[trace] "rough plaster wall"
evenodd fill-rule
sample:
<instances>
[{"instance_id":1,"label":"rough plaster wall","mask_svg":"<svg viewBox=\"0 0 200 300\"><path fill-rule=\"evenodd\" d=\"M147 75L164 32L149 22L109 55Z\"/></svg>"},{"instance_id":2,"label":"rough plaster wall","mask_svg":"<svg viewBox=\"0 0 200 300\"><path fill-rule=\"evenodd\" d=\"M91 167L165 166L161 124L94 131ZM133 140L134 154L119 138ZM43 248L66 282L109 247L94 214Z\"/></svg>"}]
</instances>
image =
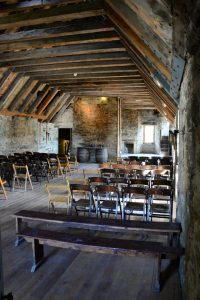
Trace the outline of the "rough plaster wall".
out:
<instances>
[{"instance_id":1,"label":"rough plaster wall","mask_svg":"<svg viewBox=\"0 0 200 300\"><path fill-rule=\"evenodd\" d=\"M15 152L34 151L45 152L53 152L58 153L58 129L52 124L41 123L34 119L23 118L13 117L6 117L0 116L0 136L1 140L0 147L0 154L7 154L5 155L11 154Z\"/></svg>"},{"instance_id":2,"label":"rough plaster wall","mask_svg":"<svg viewBox=\"0 0 200 300\"><path fill-rule=\"evenodd\" d=\"M180 272L183 287L185 294L185 299L194 300L199 299L200 291L200 204L200 143L200 99L199 101L200 89L199 81L200 73L199 52L195 57L188 58L187 64L181 89L180 102L180 118L179 151L179 178L177 206L177 218L182 224L183 233L181 235L181 244L186 247L186 256L181 259Z\"/></svg>"},{"instance_id":3,"label":"rough plaster wall","mask_svg":"<svg viewBox=\"0 0 200 300\"><path fill-rule=\"evenodd\" d=\"M62 128L73 128L73 105L71 105L62 116L57 119L54 124L55 124L55 127Z\"/></svg>"},{"instance_id":4,"label":"rough plaster wall","mask_svg":"<svg viewBox=\"0 0 200 300\"><path fill-rule=\"evenodd\" d=\"M77 147L88 146L91 144L99 145L103 145L108 148L108 152L109 158L116 157L117 147L117 99L108 99L108 102L102 103L100 98L88 98L84 97L84 98L78 100L74 105L74 128L72 134L73 138L72 143L72 152L76 153Z\"/></svg>"}]
</instances>

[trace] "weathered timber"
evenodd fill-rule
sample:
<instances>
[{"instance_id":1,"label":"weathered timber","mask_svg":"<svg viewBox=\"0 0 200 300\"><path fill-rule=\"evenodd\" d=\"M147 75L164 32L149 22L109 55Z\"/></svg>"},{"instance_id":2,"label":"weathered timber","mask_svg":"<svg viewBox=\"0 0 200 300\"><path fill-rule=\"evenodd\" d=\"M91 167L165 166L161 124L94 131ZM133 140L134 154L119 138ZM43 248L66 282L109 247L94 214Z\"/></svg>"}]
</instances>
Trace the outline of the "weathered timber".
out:
<instances>
[{"instance_id":1,"label":"weathered timber","mask_svg":"<svg viewBox=\"0 0 200 300\"><path fill-rule=\"evenodd\" d=\"M30 77L27 81L17 94L14 98L10 105L9 104L8 110L12 111L13 110L16 108L18 101L20 101L22 97L23 97L25 93L30 92L30 90L31 90L34 83L32 79Z\"/></svg>"},{"instance_id":2,"label":"weathered timber","mask_svg":"<svg viewBox=\"0 0 200 300\"><path fill-rule=\"evenodd\" d=\"M38 94L36 98L32 103L27 110L28 113L32 113L35 109L36 111L36 108L42 101L46 95L47 95L51 88L50 86L46 85L42 91L42 92Z\"/></svg>"},{"instance_id":3,"label":"weathered timber","mask_svg":"<svg viewBox=\"0 0 200 300\"><path fill-rule=\"evenodd\" d=\"M107 2L106 9L107 15L108 15L115 25L124 35L129 42L134 47L139 51L141 55L148 58L157 69L169 80L171 79L171 75L170 68L167 68L162 62L145 44L133 31L130 27L128 27L126 22L124 18L122 19L120 15L115 11L115 7L109 2L109 6Z\"/></svg>"},{"instance_id":4,"label":"weathered timber","mask_svg":"<svg viewBox=\"0 0 200 300\"><path fill-rule=\"evenodd\" d=\"M10 67L7 71L6 69L6 73L5 71L1 79L0 80L0 87L2 87L10 75L13 74L12 71L12 70Z\"/></svg>"},{"instance_id":5,"label":"weathered timber","mask_svg":"<svg viewBox=\"0 0 200 300\"><path fill-rule=\"evenodd\" d=\"M154 32L151 27L150 28L146 22L146 19L142 19L123 1L119 1L107 0L111 7L115 9L122 19L127 23L130 28L137 36L141 38L142 36L142 40L146 45L162 62L165 66L169 66L171 62L171 48L169 43L169 45L165 42L156 34ZM172 30L173 29L169 28L171 32L172 34Z\"/></svg>"},{"instance_id":6,"label":"weathered timber","mask_svg":"<svg viewBox=\"0 0 200 300\"><path fill-rule=\"evenodd\" d=\"M55 88L51 90L51 93L50 91L46 98L44 98L40 105L39 105L37 110L37 114L41 114L52 100L58 92L58 90L59 89Z\"/></svg>"},{"instance_id":7,"label":"weathered timber","mask_svg":"<svg viewBox=\"0 0 200 300\"><path fill-rule=\"evenodd\" d=\"M72 62L71 64L70 62L66 63L64 58L63 61L65 62L62 62L55 64L54 63L50 64L34 65L18 67L15 67L15 71L19 73L22 72L30 72L28 71L35 72L39 72L55 70L63 70L61 69L68 70L68 69L73 70L73 68L75 73L75 70L81 68L79 69L102 67L117 67L130 66L134 67L135 66L131 59L122 59L121 61L120 57L118 60L113 59L96 61Z\"/></svg>"},{"instance_id":8,"label":"weathered timber","mask_svg":"<svg viewBox=\"0 0 200 300\"><path fill-rule=\"evenodd\" d=\"M39 83L41 82L34 81L34 84L32 88L29 92L29 93L21 104L17 110L20 112L23 112L28 105L33 99L38 91L38 90L42 90L44 88L44 84Z\"/></svg>"},{"instance_id":9,"label":"weathered timber","mask_svg":"<svg viewBox=\"0 0 200 300\"><path fill-rule=\"evenodd\" d=\"M102 8L102 1L96 1L93 3L81 3L77 5L69 5L58 7L54 7L47 9L42 9L35 11L25 12L27 13L21 12L17 12L17 14L5 16L0 16L0 29L5 29L15 27L27 26L53 22L60 21L67 21L75 19L79 19L87 17L94 16L103 15L104 11Z\"/></svg>"},{"instance_id":10,"label":"weathered timber","mask_svg":"<svg viewBox=\"0 0 200 300\"><path fill-rule=\"evenodd\" d=\"M110 21L106 19L101 16L94 17L78 20L74 20L67 22L62 25L52 24L45 29L45 26L40 28L27 30L18 31L13 33L5 33L0 35L0 44L4 44L9 42L13 42L29 40L36 39L54 37L71 35L76 34L83 34L93 32L101 32L110 31L114 29L114 28Z\"/></svg>"},{"instance_id":11,"label":"weathered timber","mask_svg":"<svg viewBox=\"0 0 200 300\"><path fill-rule=\"evenodd\" d=\"M43 39L43 38L36 40L29 40L4 44L0 43L0 52L5 52L9 51L22 50L40 48L47 48L55 46L73 45L78 44L83 44L101 42L106 42L117 41L120 39L116 32L114 31L107 31L109 32L105 32L89 33L76 35L57 37L51 38L53 37Z\"/></svg>"},{"instance_id":12,"label":"weathered timber","mask_svg":"<svg viewBox=\"0 0 200 300\"><path fill-rule=\"evenodd\" d=\"M114 52L119 51L125 51L124 47L121 43L116 41L117 42L109 42L95 43L89 44L91 43L80 45L72 45L57 47L42 49L37 49L25 51L2 53L0 57L0 62L19 60L23 60L37 58L41 59L41 58L58 56L62 56L75 54L77 55L79 54L98 53Z\"/></svg>"},{"instance_id":13,"label":"weathered timber","mask_svg":"<svg viewBox=\"0 0 200 300\"><path fill-rule=\"evenodd\" d=\"M1 109L0 111L0 115L9 116L25 117L28 117L36 119L43 120L47 117L43 115L31 114L25 113L21 113L17 111L9 111L5 109Z\"/></svg>"},{"instance_id":14,"label":"weathered timber","mask_svg":"<svg viewBox=\"0 0 200 300\"><path fill-rule=\"evenodd\" d=\"M75 72L79 77L81 73L82 74L105 73L109 72L118 73L123 73L130 72L134 74L139 74L138 70L133 66L132 65L130 66L123 66L119 68L118 66L114 67L102 67L86 68L80 69L82 68L72 70L70 69L57 70L53 70L50 72L51 76L60 75L71 74L73 77ZM45 71L41 72L40 71L36 72L32 72L31 69L29 72L25 72L26 77L27 76L34 77L40 76L39 77L45 76L44 77L49 75L49 71Z\"/></svg>"},{"instance_id":15,"label":"weathered timber","mask_svg":"<svg viewBox=\"0 0 200 300\"><path fill-rule=\"evenodd\" d=\"M46 115L47 116L50 112L58 103L62 101L65 95L65 93L61 92L59 93L57 93L55 97L54 97L50 103L44 111L44 115Z\"/></svg>"},{"instance_id":16,"label":"weathered timber","mask_svg":"<svg viewBox=\"0 0 200 300\"><path fill-rule=\"evenodd\" d=\"M67 109L74 100L75 102L76 97L77 99L76 95L72 95L70 94L66 101L60 108L60 109L53 117L50 121L53 122L55 122L58 118L62 116Z\"/></svg>"},{"instance_id":17,"label":"weathered timber","mask_svg":"<svg viewBox=\"0 0 200 300\"><path fill-rule=\"evenodd\" d=\"M6 91L0 99L0 107L1 109L4 105L8 97L12 94L14 90L17 86L22 78L22 74L18 74L13 81L9 86Z\"/></svg>"},{"instance_id":18,"label":"weathered timber","mask_svg":"<svg viewBox=\"0 0 200 300\"><path fill-rule=\"evenodd\" d=\"M86 62L108 60L112 59L113 60L125 60L130 59L130 57L128 53L122 48L122 51L111 52L105 53L94 53L86 54L74 55L58 57L42 58L33 59L23 60L24 59L18 60L14 60L10 63L9 61L5 62L4 61L0 62L0 67L11 67L13 66L17 68L17 67L30 66L38 66L52 64L58 64L63 63L63 60L65 63L78 62L82 62L82 63Z\"/></svg>"}]
</instances>

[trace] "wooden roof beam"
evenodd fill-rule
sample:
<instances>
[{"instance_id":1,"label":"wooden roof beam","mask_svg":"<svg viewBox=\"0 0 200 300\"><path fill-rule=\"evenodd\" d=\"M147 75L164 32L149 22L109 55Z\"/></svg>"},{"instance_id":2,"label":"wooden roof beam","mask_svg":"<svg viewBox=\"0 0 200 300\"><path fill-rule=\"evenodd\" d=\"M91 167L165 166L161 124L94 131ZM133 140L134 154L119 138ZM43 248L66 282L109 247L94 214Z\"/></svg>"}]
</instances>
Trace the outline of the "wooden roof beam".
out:
<instances>
[{"instance_id":1,"label":"wooden roof beam","mask_svg":"<svg viewBox=\"0 0 200 300\"><path fill-rule=\"evenodd\" d=\"M39 28L24 29L13 33L4 34L0 34L0 43L2 44L14 42L38 39L42 38L46 38L64 36L72 35L77 34L83 34L95 32L104 32L114 30L113 24L107 19L101 16L96 16L98 17L94 17L77 20L74 20L60 24L54 23L47 27L43 25Z\"/></svg>"},{"instance_id":2,"label":"wooden roof beam","mask_svg":"<svg viewBox=\"0 0 200 300\"><path fill-rule=\"evenodd\" d=\"M77 55L81 54L98 53L114 52L119 51L126 51L123 45L118 41L114 42L107 42L91 43L80 45L69 45L65 46L57 47L42 49L37 49L24 51L10 52L2 53L0 57L0 62L11 62L17 60L21 60L38 59L49 57L60 56L64 56L68 55L70 56L73 54Z\"/></svg>"},{"instance_id":3,"label":"wooden roof beam","mask_svg":"<svg viewBox=\"0 0 200 300\"><path fill-rule=\"evenodd\" d=\"M98 62L112 59L116 61L121 60L129 60L130 58L129 54L126 52L124 48L121 48L120 51L110 52L91 53L87 54L71 55L64 55L60 57L55 56L44 58L42 58L38 57L33 59L30 57L29 59L23 60L23 58L10 61L4 61L0 62L0 67L15 67L17 72L19 66L20 67L30 67L39 66L39 67L52 64L63 64L63 62L68 63L74 63L81 62L79 63L95 62L99 61Z\"/></svg>"},{"instance_id":4,"label":"wooden roof beam","mask_svg":"<svg viewBox=\"0 0 200 300\"><path fill-rule=\"evenodd\" d=\"M171 79L171 72L162 62L151 50L151 49L147 47L140 37L137 36L134 31L130 28L126 22L126 17L122 18L116 10L115 6L109 2L107 0L105 8L107 15L112 21L115 25L124 35L129 42L133 46L139 51L141 55L150 60L155 67L156 68L163 74L166 79L170 81ZM149 69L149 73L151 72Z\"/></svg>"},{"instance_id":5,"label":"wooden roof beam","mask_svg":"<svg viewBox=\"0 0 200 300\"><path fill-rule=\"evenodd\" d=\"M106 42L117 41L119 40L119 36L117 35L115 31L107 31L109 32L104 32L90 33L79 35L75 35L50 38L43 38L35 40L29 40L10 43L3 43L5 44L0 43L0 52L4 52L20 50L32 49L41 48L46 48L59 46L72 45L79 44L77 45L89 43Z\"/></svg>"},{"instance_id":6,"label":"wooden roof beam","mask_svg":"<svg viewBox=\"0 0 200 300\"><path fill-rule=\"evenodd\" d=\"M114 60L110 59L112 60L98 61L93 62L95 61L69 63L65 63L53 64L39 65L33 66L15 67L15 71L19 73L22 72L30 72L28 71L35 72L40 72L56 70L75 70L74 72L79 69L84 69L102 67L100 68L109 67L119 67L130 66L134 67L135 66L131 59L121 60Z\"/></svg>"},{"instance_id":7,"label":"wooden roof beam","mask_svg":"<svg viewBox=\"0 0 200 300\"><path fill-rule=\"evenodd\" d=\"M42 120L46 118L46 116L42 115L32 114L24 113L20 113L17 111L12 111L12 112L5 109L1 110L0 111L0 115L6 116L10 116L25 117L30 117L36 119Z\"/></svg>"},{"instance_id":8,"label":"wooden roof beam","mask_svg":"<svg viewBox=\"0 0 200 300\"><path fill-rule=\"evenodd\" d=\"M23 98L25 94L29 93L33 87L37 82L36 80L36 82L34 81L30 78L29 78L17 94L12 101L8 107L9 112L10 111L15 110L18 103L21 99L22 98Z\"/></svg>"},{"instance_id":9,"label":"wooden roof beam","mask_svg":"<svg viewBox=\"0 0 200 300\"><path fill-rule=\"evenodd\" d=\"M23 101L17 110L20 112L21 112L25 111L27 106L28 106L30 102L31 103L39 90L43 90L44 86L44 84L39 83L41 82L35 81L34 80L34 84L33 84L31 89L24 100Z\"/></svg>"},{"instance_id":10,"label":"wooden roof beam","mask_svg":"<svg viewBox=\"0 0 200 300\"><path fill-rule=\"evenodd\" d=\"M76 5L68 5L64 6L50 7L49 9L43 8L39 10L26 12L18 12L15 14L4 16L0 16L0 29L5 29L15 27L20 27L25 26L36 25L46 23L50 23L59 21L63 22L68 21L75 19L80 19L88 17L95 16L104 15L105 13L102 7L102 1L98 1L92 2L86 2L88 3L83 2Z\"/></svg>"},{"instance_id":11,"label":"wooden roof beam","mask_svg":"<svg viewBox=\"0 0 200 300\"><path fill-rule=\"evenodd\" d=\"M18 85L22 78L22 74L17 74L14 80L13 81L8 87L6 91L0 99L0 109L2 109L6 101L10 96Z\"/></svg>"},{"instance_id":12,"label":"wooden roof beam","mask_svg":"<svg viewBox=\"0 0 200 300\"><path fill-rule=\"evenodd\" d=\"M47 85L46 85L43 90L39 93L37 93L37 95L35 99L28 108L27 111L29 113L33 113L33 111L35 111L37 106L39 106L39 105L46 96L51 89L51 87Z\"/></svg>"},{"instance_id":13,"label":"wooden roof beam","mask_svg":"<svg viewBox=\"0 0 200 300\"><path fill-rule=\"evenodd\" d=\"M56 88L52 89L50 93L47 96L41 103L38 107L37 112L38 115L42 114L42 113L48 105L59 91L57 90L59 89Z\"/></svg>"}]
</instances>

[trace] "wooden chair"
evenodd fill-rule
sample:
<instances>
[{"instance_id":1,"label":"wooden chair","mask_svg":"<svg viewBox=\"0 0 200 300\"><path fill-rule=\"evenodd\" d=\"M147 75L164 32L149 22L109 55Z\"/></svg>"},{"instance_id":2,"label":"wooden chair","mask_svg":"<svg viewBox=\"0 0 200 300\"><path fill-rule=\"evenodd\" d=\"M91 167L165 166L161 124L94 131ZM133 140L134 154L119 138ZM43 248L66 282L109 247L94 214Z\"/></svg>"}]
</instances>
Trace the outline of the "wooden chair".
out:
<instances>
[{"instance_id":1,"label":"wooden chair","mask_svg":"<svg viewBox=\"0 0 200 300\"><path fill-rule=\"evenodd\" d=\"M173 181L172 180L162 179L153 179L155 180L151 180L151 188L162 188L171 189L173 184Z\"/></svg>"},{"instance_id":2,"label":"wooden chair","mask_svg":"<svg viewBox=\"0 0 200 300\"><path fill-rule=\"evenodd\" d=\"M55 206L57 204L65 204L67 209L70 203L71 199L71 194L68 185L52 185L46 184L46 190L48 194L48 199L49 203L48 208L49 206L49 212L51 207L52 207L53 212L56 213Z\"/></svg>"},{"instance_id":3,"label":"wooden chair","mask_svg":"<svg viewBox=\"0 0 200 300\"><path fill-rule=\"evenodd\" d=\"M90 216L91 214L92 213L90 212L95 211L95 207L90 186L86 184L70 184L70 188L72 199L71 205L72 209L74 206L77 215L78 217L78 212L81 211L85 213L86 212L88 212Z\"/></svg>"},{"instance_id":4,"label":"wooden chair","mask_svg":"<svg viewBox=\"0 0 200 300\"><path fill-rule=\"evenodd\" d=\"M150 186L150 180L141 178L142 179L138 178L140 179L130 179L129 182L129 186L134 187L142 187L148 189Z\"/></svg>"},{"instance_id":5,"label":"wooden chair","mask_svg":"<svg viewBox=\"0 0 200 300\"><path fill-rule=\"evenodd\" d=\"M0 177L0 186L2 190L3 194L5 198L6 200L7 198L7 194L4 186L7 182L1 178L1 175Z\"/></svg>"},{"instance_id":6,"label":"wooden chair","mask_svg":"<svg viewBox=\"0 0 200 300\"><path fill-rule=\"evenodd\" d=\"M109 168L102 168L104 169L100 169L101 177L107 177L105 178L116 177L117 175L117 171L115 169Z\"/></svg>"},{"instance_id":7,"label":"wooden chair","mask_svg":"<svg viewBox=\"0 0 200 300\"><path fill-rule=\"evenodd\" d=\"M24 180L25 184L24 189L25 187L25 191L27 187L27 183L28 181L30 185L32 190L33 190L33 184L32 186L31 176L33 176L29 174L29 170L27 165L22 166L13 164L13 172L14 170L13 177L13 190L14 192L15 185L15 181L17 181L19 187L20 185L20 180Z\"/></svg>"},{"instance_id":8,"label":"wooden chair","mask_svg":"<svg viewBox=\"0 0 200 300\"><path fill-rule=\"evenodd\" d=\"M98 212L100 212L100 216L102 217L102 213L108 214L108 218L111 213L114 214L116 219L118 218L118 213L122 214L120 199L118 188L114 186L104 185L97 185L95 189L97 197L96 208L96 213L98 217Z\"/></svg>"},{"instance_id":9,"label":"wooden chair","mask_svg":"<svg viewBox=\"0 0 200 300\"><path fill-rule=\"evenodd\" d=\"M142 216L142 220L146 222L148 215L147 210L148 206L148 202L147 192L146 188L142 187L124 187L122 191L123 198L123 202L122 217L125 218L128 214L130 219L130 215L137 216Z\"/></svg>"},{"instance_id":10,"label":"wooden chair","mask_svg":"<svg viewBox=\"0 0 200 300\"><path fill-rule=\"evenodd\" d=\"M153 188L149 190L149 204L150 202L149 211L149 219L152 221L153 218L166 218L171 222L172 222L173 212L173 191L172 189L160 188Z\"/></svg>"},{"instance_id":11,"label":"wooden chair","mask_svg":"<svg viewBox=\"0 0 200 300\"><path fill-rule=\"evenodd\" d=\"M96 177L100 176L100 170L98 169L83 169L83 174L85 179L86 177L86 179L90 177L93 177L98 176Z\"/></svg>"}]
</instances>

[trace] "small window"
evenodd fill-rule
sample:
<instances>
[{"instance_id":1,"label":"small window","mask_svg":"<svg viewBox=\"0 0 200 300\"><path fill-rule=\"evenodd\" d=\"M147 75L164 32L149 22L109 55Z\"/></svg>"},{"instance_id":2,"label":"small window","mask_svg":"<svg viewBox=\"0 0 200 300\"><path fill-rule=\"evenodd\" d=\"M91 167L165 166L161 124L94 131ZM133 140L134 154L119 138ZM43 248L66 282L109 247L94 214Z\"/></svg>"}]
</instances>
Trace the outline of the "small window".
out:
<instances>
[{"instance_id":1,"label":"small window","mask_svg":"<svg viewBox=\"0 0 200 300\"><path fill-rule=\"evenodd\" d=\"M144 125L144 143L154 143L154 136L155 126L153 125Z\"/></svg>"}]
</instances>

